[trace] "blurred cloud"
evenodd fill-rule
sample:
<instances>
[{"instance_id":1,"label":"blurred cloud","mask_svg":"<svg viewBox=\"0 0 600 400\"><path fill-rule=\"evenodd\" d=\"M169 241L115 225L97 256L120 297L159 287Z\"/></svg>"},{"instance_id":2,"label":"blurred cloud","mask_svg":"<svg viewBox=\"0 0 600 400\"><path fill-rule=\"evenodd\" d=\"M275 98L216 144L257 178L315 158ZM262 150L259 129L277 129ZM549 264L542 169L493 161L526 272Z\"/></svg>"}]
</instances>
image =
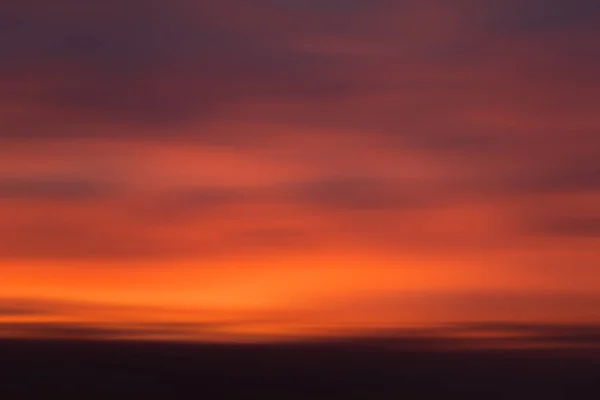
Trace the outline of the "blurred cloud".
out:
<instances>
[{"instance_id":1,"label":"blurred cloud","mask_svg":"<svg viewBox=\"0 0 600 400\"><path fill-rule=\"evenodd\" d=\"M248 283L280 295L289 281L308 291L319 274L294 275L303 269L350 268L348 258L362 260L362 272L352 276L364 284L374 278L383 294L387 284L377 273L389 268L400 286L414 256L426 282L436 291L441 280L473 290L495 288L494 276L511 277L502 284L515 287L590 288L597 261L600 131L599 68L600 10L593 0L512 1L489 0L327 1L282 0L195 2L185 0L57 1L9 1L0 12L0 257L7 273L19 282L18 261L42 269L55 262L103 265L99 270L127 274L127 266L159 263L165 273L187 259L201 275L212 269L225 281L237 282L249 263L281 257L270 284ZM489 316L532 313L534 303L552 314L577 314L577 307L558 293L505 298L503 294L449 296L448 316L474 307ZM30 283L0 283L7 290L43 290L54 277L34 277ZM59 331L95 335L94 326L36 327ZM393 298L373 301L373 310L398 304ZM335 293L346 276L322 284ZM9 313L29 312L17 304L4 308ZM231 264L225 270L215 261L225 259ZM72 276L63 276L67 293ZM357 283L354 294L368 290ZM573 267L580 273L569 283ZM334 261L321 259L334 252ZM160 288L152 296L163 299Z\"/></svg>"},{"instance_id":2,"label":"blurred cloud","mask_svg":"<svg viewBox=\"0 0 600 400\"><path fill-rule=\"evenodd\" d=\"M574 215L573 216L563 217L550 217L540 220L536 227L540 233L554 236L575 237L600 237L600 218L594 216L582 215L578 216Z\"/></svg>"},{"instance_id":3,"label":"blurred cloud","mask_svg":"<svg viewBox=\"0 0 600 400\"><path fill-rule=\"evenodd\" d=\"M115 188L111 185L105 182L96 182L88 180L84 180L68 178L55 178L51 177L47 178L27 177L18 178L0 178L0 198L20 198L45 200L52 199L73 200L103 197L111 194Z\"/></svg>"},{"instance_id":4,"label":"blurred cloud","mask_svg":"<svg viewBox=\"0 0 600 400\"><path fill-rule=\"evenodd\" d=\"M424 293L415 292L394 295L394 302L380 294L377 298L358 297L337 302L333 299L318 307L314 304L306 303L292 314L278 309L270 309L224 313L217 310L123 305L109 303L68 300L9 298L0 299L0 337L54 338L84 340L104 340L137 339L207 341L237 340L331 340L336 341L359 340L396 348L450 348L465 347L518 348L532 346L555 347L597 347L600 343L600 327L595 323L576 319L583 313L596 309L600 299L596 294L547 292L497 292L493 293L473 292ZM433 318L424 316L429 323L399 324L395 320L403 315L430 314L438 314ZM571 320L552 320L549 309L571 308ZM456 302L460 303L461 317L448 318L443 316L447 309L456 309ZM531 315L514 315L514 307L526 309Z\"/></svg>"}]
</instances>

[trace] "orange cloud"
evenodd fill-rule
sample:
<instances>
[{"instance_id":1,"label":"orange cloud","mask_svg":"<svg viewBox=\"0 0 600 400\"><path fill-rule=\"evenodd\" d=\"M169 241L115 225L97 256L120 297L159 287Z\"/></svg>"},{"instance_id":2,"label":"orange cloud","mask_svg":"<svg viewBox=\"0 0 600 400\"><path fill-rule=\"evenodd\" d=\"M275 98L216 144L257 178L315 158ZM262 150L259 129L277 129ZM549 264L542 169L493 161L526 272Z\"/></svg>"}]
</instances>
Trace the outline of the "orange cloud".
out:
<instances>
[{"instance_id":1,"label":"orange cloud","mask_svg":"<svg viewBox=\"0 0 600 400\"><path fill-rule=\"evenodd\" d=\"M0 307L1 335L132 336L227 339L312 335L339 335L405 326L472 320L595 322L599 233L598 114L597 10L586 2L457 2L423 1L320 4L290 1L271 4L233 0L213 4L179 1L153 7L131 0L120 5L65 2L50 9L36 2L8 7L6 36L0 44L0 53L6 61L0 73L0 177L0 298L23 299Z\"/></svg>"}]
</instances>

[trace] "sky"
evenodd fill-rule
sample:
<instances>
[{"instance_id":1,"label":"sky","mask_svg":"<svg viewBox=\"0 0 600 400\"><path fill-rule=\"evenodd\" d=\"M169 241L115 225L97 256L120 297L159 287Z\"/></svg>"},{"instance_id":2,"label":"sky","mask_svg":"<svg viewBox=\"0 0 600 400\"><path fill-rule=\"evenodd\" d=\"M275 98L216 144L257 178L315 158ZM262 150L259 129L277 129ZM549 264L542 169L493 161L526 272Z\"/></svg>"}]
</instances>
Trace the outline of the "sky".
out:
<instances>
[{"instance_id":1,"label":"sky","mask_svg":"<svg viewBox=\"0 0 600 400\"><path fill-rule=\"evenodd\" d=\"M336 338L428 329L444 334L458 326L471 335L523 332L524 322L543 334L549 327L600 324L600 63L600 6L596 0L317 0L105 0L7 0L0 10L0 336L228 341Z\"/></svg>"}]
</instances>

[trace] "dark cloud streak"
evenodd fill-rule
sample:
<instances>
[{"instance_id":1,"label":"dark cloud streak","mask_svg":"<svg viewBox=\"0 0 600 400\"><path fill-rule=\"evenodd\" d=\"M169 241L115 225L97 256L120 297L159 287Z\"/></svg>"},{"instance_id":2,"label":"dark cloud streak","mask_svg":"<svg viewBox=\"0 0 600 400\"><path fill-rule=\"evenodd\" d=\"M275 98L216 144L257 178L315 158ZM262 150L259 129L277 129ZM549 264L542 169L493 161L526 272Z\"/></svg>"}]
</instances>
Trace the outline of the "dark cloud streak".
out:
<instances>
[{"instance_id":1,"label":"dark cloud streak","mask_svg":"<svg viewBox=\"0 0 600 400\"><path fill-rule=\"evenodd\" d=\"M30 178L25 177L17 178L10 178L0 178L0 199L5 199L16 198L34 200L46 200L50 199L61 200L78 200L103 198L118 192L118 186L107 182L80 179L66 178L40 178L36 177Z\"/></svg>"}]
</instances>

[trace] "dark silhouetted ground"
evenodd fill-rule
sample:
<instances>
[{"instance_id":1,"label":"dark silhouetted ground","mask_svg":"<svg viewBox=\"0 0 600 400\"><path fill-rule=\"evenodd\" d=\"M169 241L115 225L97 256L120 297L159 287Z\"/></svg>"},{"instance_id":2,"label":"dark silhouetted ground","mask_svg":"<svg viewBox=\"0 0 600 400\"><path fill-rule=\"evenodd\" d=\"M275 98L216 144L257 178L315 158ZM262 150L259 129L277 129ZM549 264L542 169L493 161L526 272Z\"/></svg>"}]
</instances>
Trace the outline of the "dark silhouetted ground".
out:
<instances>
[{"instance_id":1,"label":"dark silhouetted ground","mask_svg":"<svg viewBox=\"0 0 600 400\"><path fill-rule=\"evenodd\" d=\"M217 345L170 343L64 341L2 340L0 344L0 365L2 370L0 396L1 400L54 399L237 399L366 399L445 399L449 398L530 400L567 399L600 399L600 356L584 350L500 350L490 351L396 350L373 343L346 343L275 345Z\"/></svg>"}]
</instances>

